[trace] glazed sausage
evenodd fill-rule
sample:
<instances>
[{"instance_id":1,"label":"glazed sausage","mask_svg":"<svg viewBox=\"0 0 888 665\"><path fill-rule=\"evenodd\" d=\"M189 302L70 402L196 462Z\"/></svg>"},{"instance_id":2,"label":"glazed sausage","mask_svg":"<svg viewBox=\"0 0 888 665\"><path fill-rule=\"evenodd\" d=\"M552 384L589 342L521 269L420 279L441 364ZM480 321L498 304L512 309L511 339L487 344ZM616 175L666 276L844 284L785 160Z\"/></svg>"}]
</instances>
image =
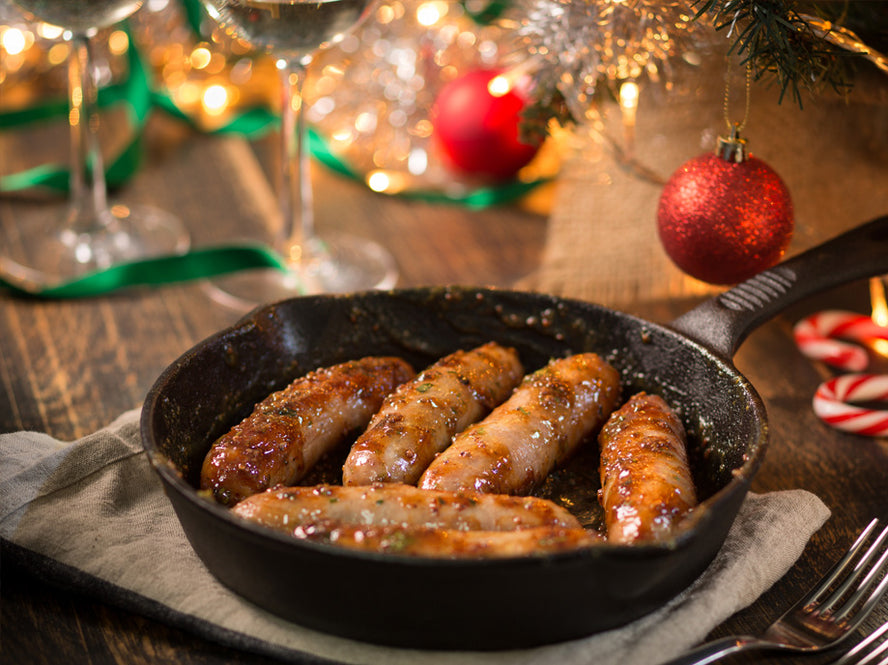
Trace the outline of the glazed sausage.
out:
<instances>
[{"instance_id":1,"label":"glazed sausage","mask_svg":"<svg viewBox=\"0 0 888 665\"><path fill-rule=\"evenodd\" d=\"M579 528L549 527L537 527L514 531L464 531L418 527L341 526L325 524L309 524L293 530L292 534L299 538L319 542L325 542L352 549L448 559L537 556L598 545L604 541L598 533Z\"/></svg>"},{"instance_id":2,"label":"glazed sausage","mask_svg":"<svg viewBox=\"0 0 888 665\"><path fill-rule=\"evenodd\" d=\"M390 392L415 375L413 368L402 359L390 357L369 357L317 370L297 379L281 391L273 393L256 405L252 414L215 442L204 460L201 473L201 489L210 490L218 501L231 506L246 497L278 484L293 484L304 475L324 453L343 441L348 433L365 426Z\"/></svg>"},{"instance_id":3,"label":"glazed sausage","mask_svg":"<svg viewBox=\"0 0 888 665\"><path fill-rule=\"evenodd\" d=\"M374 527L419 527L433 529L500 531L539 527L579 528L579 522L565 509L545 499L420 490L412 485L377 484L371 486L351 487L324 485L308 487L277 487L249 497L232 508L233 513L269 527L290 532L299 525L318 524L335 524L339 526Z\"/></svg>"},{"instance_id":4,"label":"glazed sausage","mask_svg":"<svg viewBox=\"0 0 888 665\"><path fill-rule=\"evenodd\" d=\"M619 376L616 370L594 353L586 353L555 360L526 378L507 401L498 407L486 418L458 435L451 446L438 456L421 477L419 485L423 489L468 490L498 494L524 494L530 491L557 465L567 459L582 442L598 430L616 406L620 394Z\"/></svg>"},{"instance_id":5,"label":"glazed sausage","mask_svg":"<svg viewBox=\"0 0 888 665\"><path fill-rule=\"evenodd\" d=\"M660 396L638 393L610 417L599 435L601 452L600 467L601 483L600 500L604 509L608 541L615 543L655 542L670 538L676 524L698 501L689 469L685 429L677 416Z\"/></svg>"},{"instance_id":6,"label":"glazed sausage","mask_svg":"<svg viewBox=\"0 0 888 665\"><path fill-rule=\"evenodd\" d=\"M343 485L366 485L376 482L386 482L415 484L422 473L438 453L449 445L454 435L489 413L491 409L505 400L522 378L524 371L516 350L489 343L469 351L460 350L441 359L423 371L413 380L402 385L386 399L379 413L374 416L368 428L354 444L343 466Z\"/></svg>"}]
</instances>

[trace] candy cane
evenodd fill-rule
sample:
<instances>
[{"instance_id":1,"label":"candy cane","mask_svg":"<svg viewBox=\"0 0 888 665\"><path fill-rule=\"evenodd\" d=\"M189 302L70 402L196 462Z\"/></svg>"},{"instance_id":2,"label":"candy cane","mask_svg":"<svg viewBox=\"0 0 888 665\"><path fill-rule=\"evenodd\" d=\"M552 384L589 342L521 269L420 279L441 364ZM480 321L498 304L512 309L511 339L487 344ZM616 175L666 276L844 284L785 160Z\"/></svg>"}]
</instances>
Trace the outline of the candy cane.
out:
<instances>
[{"instance_id":1,"label":"candy cane","mask_svg":"<svg viewBox=\"0 0 888 665\"><path fill-rule=\"evenodd\" d=\"M820 385L817 390L813 399L813 408L816 415L828 425L844 431L869 436L881 436L888 435L888 411L854 406L850 402L888 402L888 375L858 374L841 375Z\"/></svg>"},{"instance_id":2,"label":"candy cane","mask_svg":"<svg viewBox=\"0 0 888 665\"><path fill-rule=\"evenodd\" d=\"M846 371L858 372L866 368L869 361L866 351L861 347L841 341L838 338L862 342L880 339L888 339L888 327L879 326L869 317L856 313L838 310L827 310L815 314L799 321L794 328L795 342L802 353L810 358L822 361Z\"/></svg>"}]
</instances>

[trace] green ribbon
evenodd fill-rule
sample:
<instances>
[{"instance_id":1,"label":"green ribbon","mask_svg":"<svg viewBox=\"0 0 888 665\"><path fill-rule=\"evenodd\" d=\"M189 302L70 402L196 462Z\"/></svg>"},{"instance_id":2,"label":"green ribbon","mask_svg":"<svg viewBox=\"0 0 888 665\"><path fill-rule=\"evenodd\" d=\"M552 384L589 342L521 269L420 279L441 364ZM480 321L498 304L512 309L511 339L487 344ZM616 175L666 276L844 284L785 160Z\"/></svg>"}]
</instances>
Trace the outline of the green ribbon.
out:
<instances>
[{"instance_id":1,"label":"green ribbon","mask_svg":"<svg viewBox=\"0 0 888 665\"><path fill-rule=\"evenodd\" d=\"M462 205L472 209L481 209L501 204L519 199L544 183L552 181L552 176L526 181L513 180L501 185L486 187L479 187L464 195L452 195L433 190L407 190L391 195L400 198L435 203ZM356 172L334 154L323 136L309 128L309 147L313 157L332 171L355 180L363 181L362 175Z\"/></svg>"},{"instance_id":2,"label":"green ribbon","mask_svg":"<svg viewBox=\"0 0 888 665\"><path fill-rule=\"evenodd\" d=\"M106 167L106 181L109 187L116 187L128 180L139 167L142 153L141 146L142 133L153 105L148 70L138 50L131 46L127 51L129 76L122 82L100 89L98 93L98 102L100 109L122 104L127 110L134 129L134 137ZM0 193L19 191L35 187L42 187L64 192L68 192L70 173L67 166L47 164L20 172L0 177ZM42 121L66 115L68 102L55 100L39 106L0 114L0 129ZM127 29L132 45L132 37Z\"/></svg>"},{"instance_id":3,"label":"green ribbon","mask_svg":"<svg viewBox=\"0 0 888 665\"><path fill-rule=\"evenodd\" d=\"M93 297L121 289L142 286L155 286L207 278L241 270L259 268L270 268L285 271L287 267L282 258L276 253L265 247L259 245L224 247L201 248L182 255L164 256L114 265L106 269L86 274L70 281L50 286L37 286L13 279L0 277L0 286L17 295L42 298L63 299Z\"/></svg>"},{"instance_id":4,"label":"green ribbon","mask_svg":"<svg viewBox=\"0 0 888 665\"><path fill-rule=\"evenodd\" d=\"M129 29L125 28L130 36L130 45L127 54L130 75L124 81L99 90L98 105L103 109L123 102L129 110L135 136L106 167L106 183L112 188L122 185L135 173L141 162L141 146L142 134L151 110L158 109L200 131L204 131L190 116L177 106L168 92L153 86L148 68L134 42ZM396 196L430 202L463 204L474 209L513 202L549 179L542 178L529 182L509 182L502 185L475 190L465 195L444 194L433 190L415 190L400 192ZM14 192L39 187L65 192L69 189L69 170L66 166L48 164L0 177L0 193ZM244 110L225 125L214 130L214 134L232 134L254 139L261 137L278 124L279 116L265 107L257 107ZM0 129L42 121L62 116L67 112L67 103L59 99L27 109L0 113ZM363 183L363 176L332 152L326 139L316 132L310 131L309 149L313 157L334 172ZM198 34L204 11L200 4L190 0L181 3L191 28ZM475 19L488 21L510 4L504 0L493 0Z\"/></svg>"},{"instance_id":5,"label":"green ribbon","mask_svg":"<svg viewBox=\"0 0 888 665\"><path fill-rule=\"evenodd\" d=\"M490 24L501 16L509 8L511 4L510 0L491 0L486 4L476 9L473 3L461 3L467 14L477 23L481 25Z\"/></svg>"},{"instance_id":6,"label":"green ribbon","mask_svg":"<svg viewBox=\"0 0 888 665\"><path fill-rule=\"evenodd\" d=\"M238 135L250 139L260 138L264 135L279 122L278 116L265 108L257 107L243 111L226 124L217 128L210 133L220 135ZM198 125L192 117L180 109L166 91L152 90L152 106L202 132L206 131Z\"/></svg>"},{"instance_id":7,"label":"green ribbon","mask_svg":"<svg viewBox=\"0 0 888 665\"><path fill-rule=\"evenodd\" d=\"M238 270L267 267L285 269L282 259L268 248L247 246L196 250L183 255L154 258L116 266L80 277L70 282L44 287L24 284L13 278L0 278L0 286L16 294L35 297L56 298L90 297L132 286L149 286L209 277ZM177 106L169 93L154 86L147 66L133 39L129 29L125 27L130 38L127 58L129 73L125 80L99 89L98 104L102 109L123 103L129 115L134 137L106 166L106 182L110 188L119 187L135 174L141 163L143 133L151 110L160 110L200 131L204 131L190 116ZM529 182L513 181L500 186L476 189L465 195L446 194L433 190L412 190L395 194L401 198L462 205L475 209L504 204L519 199L550 178L542 178ZM56 164L45 164L0 177L0 194L40 187L66 193L70 185L69 167ZM279 124L279 116L267 108L256 107L244 110L225 125L214 130L213 134L232 134L255 140ZM26 125L63 117L67 112L67 100L53 100L30 108L0 113L0 129ZM328 142L320 133L309 129L309 149L311 156L333 172L363 183L363 177L332 151ZM199 4L189 0L183 0L186 18L196 32L203 18ZM487 21L500 12L507 3L494 0L475 20Z\"/></svg>"}]
</instances>

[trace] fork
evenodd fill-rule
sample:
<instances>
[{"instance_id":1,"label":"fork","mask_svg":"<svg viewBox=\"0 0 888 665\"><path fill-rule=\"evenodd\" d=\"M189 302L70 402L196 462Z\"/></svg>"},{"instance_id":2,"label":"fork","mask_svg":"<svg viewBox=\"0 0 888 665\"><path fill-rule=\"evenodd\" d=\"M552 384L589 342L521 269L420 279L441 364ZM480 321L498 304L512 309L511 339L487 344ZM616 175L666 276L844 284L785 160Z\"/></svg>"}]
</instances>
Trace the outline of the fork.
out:
<instances>
[{"instance_id":1,"label":"fork","mask_svg":"<svg viewBox=\"0 0 888 665\"><path fill-rule=\"evenodd\" d=\"M732 653L751 650L781 650L793 652L815 652L835 646L859 627L877 604L881 596L888 588L888 527L884 527L878 535L872 536L881 525L874 519L861 533L840 561L801 599L759 636L742 635L723 638L704 644L665 665L705 665Z\"/></svg>"},{"instance_id":2,"label":"fork","mask_svg":"<svg viewBox=\"0 0 888 665\"><path fill-rule=\"evenodd\" d=\"M888 655L888 638L877 646L875 645L884 637L888 637L888 623L885 623L851 649L843 656L831 664L834 665L868 665L887 662L884 660L876 660L877 657ZM873 647L872 651L866 652L871 647Z\"/></svg>"}]
</instances>

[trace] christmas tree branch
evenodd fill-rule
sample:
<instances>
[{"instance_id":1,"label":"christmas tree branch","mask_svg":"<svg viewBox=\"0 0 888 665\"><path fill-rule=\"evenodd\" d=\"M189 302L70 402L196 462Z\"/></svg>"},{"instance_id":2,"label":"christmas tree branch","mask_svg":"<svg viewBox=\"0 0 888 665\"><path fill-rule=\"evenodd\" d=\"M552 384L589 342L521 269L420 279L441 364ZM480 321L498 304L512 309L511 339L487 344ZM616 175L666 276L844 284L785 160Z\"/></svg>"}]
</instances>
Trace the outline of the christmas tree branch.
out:
<instances>
[{"instance_id":1,"label":"christmas tree branch","mask_svg":"<svg viewBox=\"0 0 888 665\"><path fill-rule=\"evenodd\" d=\"M826 84L839 92L849 89L853 78L854 61L852 52L824 37L822 27L824 20L829 26L847 19L855 3L849 2L816 3L798 2L790 0L698 0L695 4L698 18L708 15L717 31L726 31L732 42L730 51L751 65L756 80L773 74L781 88L781 100L788 90L801 106L803 88L815 93Z\"/></svg>"},{"instance_id":2,"label":"christmas tree branch","mask_svg":"<svg viewBox=\"0 0 888 665\"><path fill-rule=\"evenodd\" d=\"M725 32L730 53L747 66L754 80L774 79L779 87L781 101L788 92L801 107L803 92L817 93L827 86L843 94L853 85L858 68L871 63L888 75L888 3L882 0L489 0L476 0L506 29L512 31L530 66L529 104L523 115L525 136L544 135L553 118L563 125L584 122L585 110L604 99L625 81L643 79L666 84L687 53L704 54L713 41L703 33Z\"/></svg>"}]
</instances>

